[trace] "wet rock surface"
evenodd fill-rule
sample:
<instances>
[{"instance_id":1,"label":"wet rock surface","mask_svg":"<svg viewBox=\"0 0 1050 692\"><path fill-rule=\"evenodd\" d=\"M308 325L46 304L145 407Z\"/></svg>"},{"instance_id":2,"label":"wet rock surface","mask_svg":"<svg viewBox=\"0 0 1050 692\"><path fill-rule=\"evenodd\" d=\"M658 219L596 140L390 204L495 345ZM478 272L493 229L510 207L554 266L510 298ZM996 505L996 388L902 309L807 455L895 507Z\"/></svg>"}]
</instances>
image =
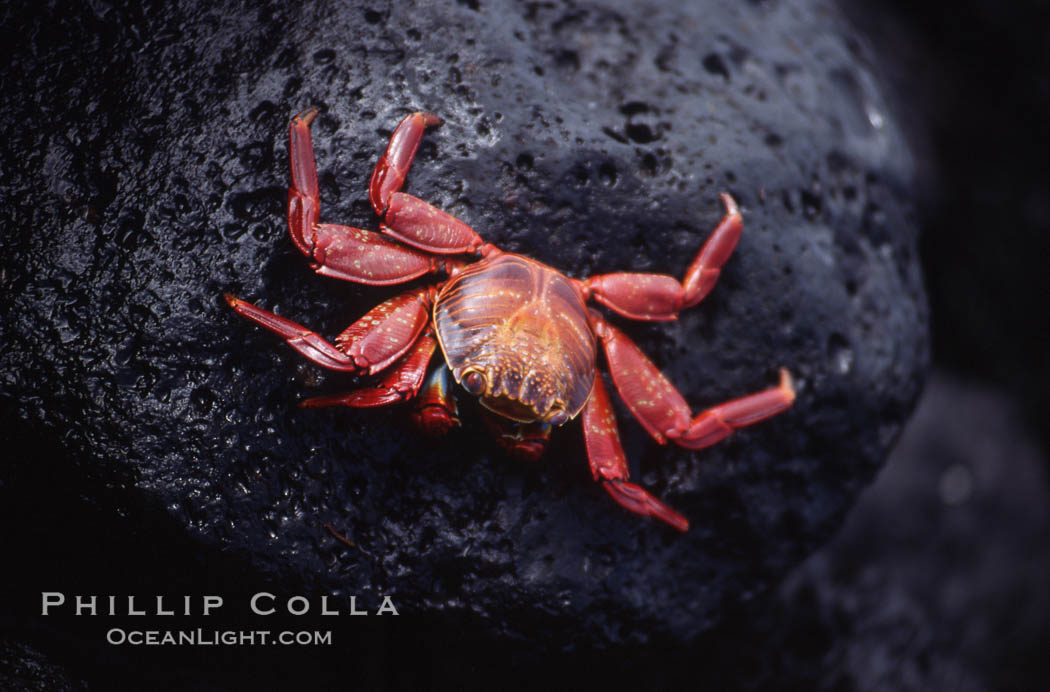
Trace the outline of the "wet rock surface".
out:
<instances>
[{"instance_id":1,"label":"wet rock surface","mask_svg":"<svg viewBox=\"0 0 1050 692\"><path fill-rule=\"evenodd\" d=\"M39 557L17 582L35 599L43 576L68 565L55 589L111 592L251 594L254 589L347 597L374 612L384 595L427 624L350 628L349 641L372 638L343 664L452 628L537 650L690 642L773 583L828 537L882 463L918 395L927 361L926 315L909 200L913 163L858 40L830 6L820 3L628 6L467 3L447 7L358 5L108 8L11 18L25 29L10 50L9 90L22 95L0 105L8 136L3 151L3 283L0 403L7 443L18 452L0 475L9 519L39 528L7 540ZM324 220L375 229L365 182L395 123L407 111L425 107L446 120L425 139L405 189L465 219L489 241L559 267L575 277L616 270L681 273L721 214L717 193L729 190L744 207L745 234L712 295L673 324L621 324L698 408L769 386L782 364L796 373L800 393L793 410L700 454L657 446L620 406L622 436L635 478L687 515L695 527L683 537L621 511L590 478L578 425L567 425L535 467L511 462L498 451L467 404L464 429L438 444L415 435L403 410L301 411L298 398L350 388L352 379L311 366L271 335L233 316L220 297L227 290L332 336L396 289L365 288L316 277L286 235L287 121L308 104L322 109L314 127ZM40 550L38 537L73 528L75 543Z\"/></svg>"}]
</instances>

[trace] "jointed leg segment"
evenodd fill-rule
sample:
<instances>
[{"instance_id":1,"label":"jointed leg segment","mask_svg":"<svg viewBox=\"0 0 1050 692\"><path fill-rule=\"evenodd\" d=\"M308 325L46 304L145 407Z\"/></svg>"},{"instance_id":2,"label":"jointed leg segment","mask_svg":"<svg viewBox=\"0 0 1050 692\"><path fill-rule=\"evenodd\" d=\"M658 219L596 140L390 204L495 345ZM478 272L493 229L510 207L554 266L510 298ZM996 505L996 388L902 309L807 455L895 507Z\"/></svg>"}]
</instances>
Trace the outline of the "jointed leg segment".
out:
<instances>
[{"instance_id":1,"label":"jointed leg segment","mask_svg":"<svg viewBox=\"0 0 1050 692\"><path fill-rule=\"evenodd\" d=\"M422 287L393 297L379 304L341 333L336 339L337 347L355 360L362 369L367 369L369 374L374 374L386 368L403 355L417 339L429 322L429 311L436 294L435 287Z\"/></svg>"},{"instance_id":2,"label":"jointed leg segment","mask_svg":"<svg viewBox=\"0 0 1050 692\"><path fill-rule=\"evenodd\" d=\"M668 439L685 448L701 449L729 436L733 430L765 419L790 407L795 396L788 370L781 369L781 380L778 386L710 408L693 417L685 399L663 374L627 336L607 323L595 312L591 312L591 324L603 346L613 380L625 403L639 421L658 442L663 443Z\"/></svg>"},{"instance_id":3,"label":"jointed leg segment","mask_svg":"<svg viewBox=\"0 0 1050 692\"><path fill-rule=\"evenodd\" d=\"M235 311L284 338L289 345L312 361L326 368L342 371L363 371L373 374L387 367L409 350L426 326L434 293L432 286L400 294L380 304L340 334L334 345L315 332L292 321L227 294L225 299Z\"/></svg>"},{"instance_id":4,"label":"jointed leg segment","mask_svg":"<svg viewBox=\"0 0 1050 692\"><path fill-rule=\"evenodd\" d=\"M289 127L289 145L291 172L291 182L289 190L288 207L289 232L293 241L299 250L308 256L313 258L312 232L319 219L319 191L315 159L310 132L310 125L318 114L317 109L311 108L303 111L294 118Z\"/></svg>"},{"instance_id":5,"label":"jointed leg segment","mask_svg":"<svg viewBox=\"0 0 1050 692\"><path fill-rule=\"evenodd\" d=\"M620 442L614 412L600 375L595 381L591 397L581 414L586 446L593 475L620 505L635 513L659 519L680 531L688 531L689 523L683 516L636 484L628 482L628 465Z\"/></svg>"},{"instance_id":6,"label":"jointed leg segment","mask_svg":"<svg viewBox=\"0 0 1050 692\"><path fill-rule=\"evenodd\" d=\"M778 386L732 400L705 410L693 418L687 430L674 440L678 445L691 449L701 449L714 444L728 437L735 430L762 421L787 409L792 405L795 395L789 371L785 367L779 370L780 380Z\"/></svg>"},{"instance_id":7,"label":"jointed leg segment","mask_svg":"<svg viewBox=\"0 0 1050 692\"><path fill-rule=\"evenodd\" d=\"M416 154L426 127L440 125L441 119L432 113L416 112L405 117L399 124L392 135L387 147L374 169L369 186L370 201L377 215L381 217L386 214L391 195L401 189L413 159Z\"/></svg>"},{"instance_id":8,"label":"jointed leg segment","mask_svg":"<svg viewBox=\"0 0 1050 692\"><path fill-rule=\"evenodd\" d=\"M355 371L360 368L355 361L315 332L287 319L249 303L227 293L224 298L236 312L279 335L293 348L313 362L330 369L344 371Z\"/></svg>"},{"instance_id":9,"label":"jointed leg segment","mask_svg":"<svg viewBox=\"0 0 1050 692\"><path fill-rule=\"evenodd\" d=\"M723 266L734 250L742 231L742 221L739 209L730 195L724 193L720 196L726 209L725 215L703 246L687 270L682 281L666 275L620 272L591 277L580 283L586 300L591 298L620 314L631 319L654 321L676 320L679 311L697 304L710 292Z\"/></svg>"},{"instance_id":10,"label":"jointed leg segment","mask_svg":"<svg viewBox=\"0 0 1050 692\"><path fill-rule=\"evenodd\" d=\"M382 406L414 398L423 386L426 370L438 343L429 329L424 332L394 367L375 385L340 394L316 397L302 401L300 406L308 408L330 406L345 406L359 408Z\"/></svg>"}]
</instances>

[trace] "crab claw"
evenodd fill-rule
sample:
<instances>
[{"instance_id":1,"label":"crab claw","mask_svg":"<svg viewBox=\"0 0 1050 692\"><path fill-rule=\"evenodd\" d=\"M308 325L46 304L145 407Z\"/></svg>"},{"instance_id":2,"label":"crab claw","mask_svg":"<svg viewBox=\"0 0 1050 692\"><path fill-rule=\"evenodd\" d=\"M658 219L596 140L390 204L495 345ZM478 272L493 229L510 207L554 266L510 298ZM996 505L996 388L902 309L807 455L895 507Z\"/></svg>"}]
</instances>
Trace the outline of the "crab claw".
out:
<instances>
[{"instance_id":1,"label":"crab claw","mask_svg":"<svg viewBox=\"0 0 1050 692\"><path fill-rule=\"evenodd\" d=\"M498 443L505 451L509 455L519 460L530 462L538 461L544 454L549 438L551 426L545 422L539 421L528 423L518 422L490 412L486 409L482 409L483 418Z\"/></svg>"},{"instance_id":2,"label":"crab claw","mask_svg":"<svg viewBox=\"0 0 1050 692\"><path fill-rule=\"evenodd\" d=\"M441 365L430 374L417 399L412 415L413 423L425 434L432 437L443 436L461 424L458 417L456 403L451 387L452 379L450 371L446 365Z\"/></svg>"}]
</instances>

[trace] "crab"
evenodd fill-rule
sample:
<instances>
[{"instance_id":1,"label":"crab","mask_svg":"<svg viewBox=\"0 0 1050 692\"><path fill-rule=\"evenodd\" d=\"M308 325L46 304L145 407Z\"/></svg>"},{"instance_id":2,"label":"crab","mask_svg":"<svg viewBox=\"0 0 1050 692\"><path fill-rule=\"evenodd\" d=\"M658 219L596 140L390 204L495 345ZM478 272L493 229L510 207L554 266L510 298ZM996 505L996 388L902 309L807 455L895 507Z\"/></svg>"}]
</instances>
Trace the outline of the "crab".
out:
<instances>
[{"instance_id":1,"label":"crab","mask_svg":"<svg viewBox=\"0 0 1050 692\"><path fill-rule=\"evenodd\" d=\"M413 401L413 421L428 435L443 435L460 424L454 383L480 401L482 413L500 445L513 457L535 461L543 455L551 430L580 417L591 473L616 502L633 513L654 518L682 532L689 529L688 519L630 479L611 400L598 369L598 350L602 351L616 389L628 409L658 443L672 442L689 450L702 450L738 430L790 408L795 396L789 371L781 367L778 385L693 413L685 399L636 344L588 303L596 303L625 318L650 322L675 320L680 312L699 303L711 290L742 234L741 210L727 192L720 195L726 212L679 280L667 275L618 272L576 279L526 256L505 251L486 241L465 222L401 190L425 129L442 121L430 112L414 112L401 119L371 176L368 198L380 221L380 232L321 222L318 180L310 128L319 111L310 107L289 123L291 178L287 212L291 239L320 275L373 286L400 284L434 273L445 278L409 289L377 305L330 342L314 331L227 293L226 300L236 312L284 338L287 344L314 363L335 371L381 376L371 386L301 401L303 407L343 406L361 408ZM438 348L444 361L430 367Z\"/></svg>"}]
</instances>

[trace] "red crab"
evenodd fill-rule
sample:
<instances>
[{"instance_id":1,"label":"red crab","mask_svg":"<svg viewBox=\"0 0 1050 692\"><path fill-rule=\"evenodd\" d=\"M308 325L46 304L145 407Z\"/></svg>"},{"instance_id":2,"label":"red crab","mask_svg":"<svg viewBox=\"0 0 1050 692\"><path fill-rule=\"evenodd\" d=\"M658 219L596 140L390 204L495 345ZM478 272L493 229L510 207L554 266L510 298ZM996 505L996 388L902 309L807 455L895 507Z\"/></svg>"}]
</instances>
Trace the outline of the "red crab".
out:
<instances>
[{"instance_id":1,"label":"red crab","mask_svg":"<svg viewBox=\"0 0 1050 692\"><path fill-rule=\"evenodd\" d=\"M742 233L741 214L729 194L720 195L727 212L694 259L681 282L668 275L611 273L578 280L526 256L505 252L486 242L468 224L400 190L426 127L441 123L437 116L419 111L402 119L372 174L368 193L383 233L319 222L319 189L310 129L318 110L306 109L290 123L291 182L287 211L291 238L318 274L369 285L400 284L430 273L446 273L446 279L409 290L381 303L337 336L334 344L307 328L227 294L226 299L235 311L283 337L290 346L317 364L334 370L370 374L388 371L375 385L345 393L304 400L302 406L374 407L414 399L414 420L427 434L442 434L459 424L452 380L477 397L500 444L514 456L534 461L542 455L552 427L561 426L581 414L592 475L627 510L659 519L681 531L689 529L687 519L628 478L629 474L609 396L597 371L598 345L602 348L618 393L643 426L661 445L668 440L688 449L701 449L725 438L735 430L790 408L795 396L788 371L781 368L779 385L693 414L683 397L633 342L586 303L593 300L630 320L670 321L707 296ZM440 345L445 362L430 370L431 357Z\"/></svg>"}]
</instances>

